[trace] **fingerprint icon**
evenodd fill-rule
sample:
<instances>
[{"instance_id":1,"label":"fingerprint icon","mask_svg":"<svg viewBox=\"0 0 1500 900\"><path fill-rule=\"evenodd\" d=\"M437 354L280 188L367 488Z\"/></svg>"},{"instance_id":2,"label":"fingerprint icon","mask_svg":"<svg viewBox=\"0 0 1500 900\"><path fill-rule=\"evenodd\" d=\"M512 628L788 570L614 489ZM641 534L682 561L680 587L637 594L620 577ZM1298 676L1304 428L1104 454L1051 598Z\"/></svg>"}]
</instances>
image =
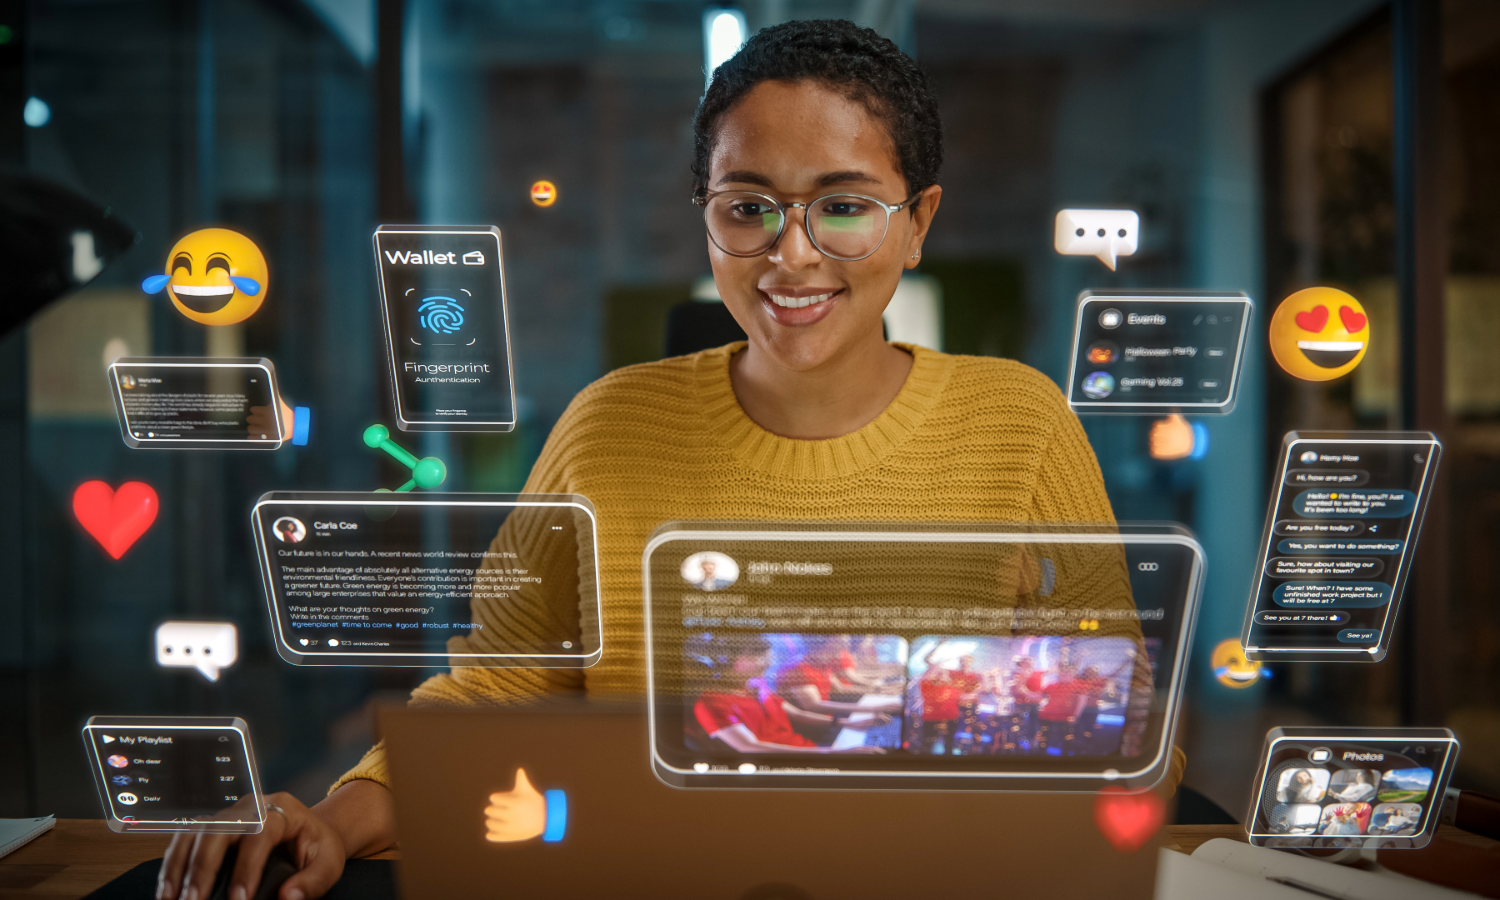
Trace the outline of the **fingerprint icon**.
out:
<instances>
[{"instance_id":1,"label":"fingerprint icon","mask_svg":"<svg viewBox=\"0 0 1500 900\"><path fill-rule=\"evenodd\" d=\"M419 325L437 334L454 334L460 331L464 322L464 308L456 298L445 296L432 296L423 299L418 308Z\"/></svg>"}]
</instances>

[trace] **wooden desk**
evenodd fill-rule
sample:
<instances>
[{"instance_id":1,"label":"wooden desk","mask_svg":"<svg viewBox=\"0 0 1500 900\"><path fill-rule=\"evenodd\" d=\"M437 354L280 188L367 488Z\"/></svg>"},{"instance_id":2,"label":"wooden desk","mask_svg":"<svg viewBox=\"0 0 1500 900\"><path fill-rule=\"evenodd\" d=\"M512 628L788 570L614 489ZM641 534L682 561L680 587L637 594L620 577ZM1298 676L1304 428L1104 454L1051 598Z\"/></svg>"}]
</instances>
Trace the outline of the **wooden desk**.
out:
<instances>
[{"instance_id":1,"label":"wooden desk","mask_svg":"<svg viewBox=\"0 0 1500 900\"><path fill-rule=\"evenodd\" d=\"M161 857L170 841L171 835L119 834L110 831L102 819L60 819L52 830L0 860L0 900L15 900L19 898L47 898L51 900L82 897L145 861ZM400 857L397 851L386 851L371 858L391 859Z\"/></svg>"}]
</instances>

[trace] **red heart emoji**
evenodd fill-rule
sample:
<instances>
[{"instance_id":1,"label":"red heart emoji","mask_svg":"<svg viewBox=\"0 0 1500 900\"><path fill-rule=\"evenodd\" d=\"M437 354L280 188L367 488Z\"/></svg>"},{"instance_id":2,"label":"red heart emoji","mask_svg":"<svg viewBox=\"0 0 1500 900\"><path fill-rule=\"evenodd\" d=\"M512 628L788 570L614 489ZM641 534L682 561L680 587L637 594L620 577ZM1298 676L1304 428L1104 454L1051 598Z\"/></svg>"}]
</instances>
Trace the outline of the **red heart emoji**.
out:
<instances>
[{"instance_id":1,"label":"red heart emoji","mask_svg":"<svg viewBox=\"0 0 1500 900\"><path fill-rule=\"evenodd\" d=\"M1321 332L1329 319L1329 309L1325 306L1319 305L1311 310L1297 313L1294 318L1297 326L1303 330L1314 333Z\"/></svg>"},{"instance_id":2,"label":"red heart emoji","mask_svg":"<svg viewBox=\"0 0 1500 900\"><path fill-rule=\"evenodd\" d=\"M1347 306L1341 306L1339 312L1340 318L1347 332L1353 334L1362 330L1368 321L1365 314L1358 312Z\"/></svg>"},{"instance_id":3,"label":"red heart emoji","mask_svg":"<svg viewBox=\"0 0 1500 900\"><path fill-rule=\"evenodd\" d=\"M139 482L126 482L116 491L103 481L94 480L84 483L76 489L73 498L73 509L76 517L85 530L97 540L111 557L118 560L153 524L158 512L158 497L152 486Z\"/></svg>"},{"instance_id":4,"label":"red heart emoji","mask_svg":"<svg viewBox=\"0 0 1500 900\"><path fill-rule=\"evenodd\" d=\"M1164 803L1158 795L1150 791L1133 793L1121 787L1112 786L1102 789L1096 798L1094 813L1096 825L1116 849L1122 852L1134 852L1159 830L1164 821Z\"/></svg>"}]
</instances>

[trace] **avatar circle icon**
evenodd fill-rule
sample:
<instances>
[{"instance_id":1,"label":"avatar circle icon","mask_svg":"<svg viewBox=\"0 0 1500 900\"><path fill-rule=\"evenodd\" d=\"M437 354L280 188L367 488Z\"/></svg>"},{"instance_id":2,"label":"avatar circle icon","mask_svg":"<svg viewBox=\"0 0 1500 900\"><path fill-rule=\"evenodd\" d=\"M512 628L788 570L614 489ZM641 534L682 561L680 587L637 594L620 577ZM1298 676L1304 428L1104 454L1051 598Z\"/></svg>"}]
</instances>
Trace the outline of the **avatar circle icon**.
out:
<instances>
[{"instance_id":1,"label":"avatar circle icon","mask_svg":"<svg viewBox=\"0 0 1500 900\"><path fill-rule=\"evenodd\" d=\"M273 532L277 539L284 543L298 543L306 537L307 532L304 523L295 517L286 516L276 519L273 523Z\"/></svg>"},{"instance_id":2,"label":"avatar circle icon","mask_svg":"<svg viewBox=\"0 0 1500 900\"><path fill-rule=\"evenodd\" d=\"M1086 376L1082 383L1081 388L1084 394L1093 399L1104 399L1111 395L1115 388L1115 379L1107 372L1097 371Z\"/></svg>"},{"instance_id":3,"label":"avatar circle icon","mask_svg":"<svg viewBox=\"0 0 1500 900\"><path fill-rule=\"evenodd\" d=\"M738 579L740 572L739 566L731 557L716 551L702 551L689 556L683 561L680 571L684 580L703 591L718 591L732 586Z\"/></svg>"},{"instance_id":4,"label":"avatar circle icon","mask_svg":"<svg viewBox=\"0 0 1500 900\"><path fill-rule=\"evenodd\" d=\"M1211 656L1211 667L1216 679L1225 686L1237 689L1247 688L1253 685L1265 674L1260 662L1248 660L1238 639L1231 638L1220 642L1213 650Z\"/></svg>"},{"instance_id":5,"label":"avatar circle icon","mask_svg":"<svg viewBox=\"0 0 1500 900\"><path fill-rule=\"evenodd\" d=\"M1269 328L1269 343L1274 358L1287 373L1297 378L1312 381L1327 381L1343 376L1358 366L1367 351L1370 337L1368 316L1358 300L1344 291L1326 287L1312 287L1290 294L1275 310Z\"/></svg>"},{"instance_id":6,"label":"avatar circle icon","mask_svg":"<svg viewBox=\"0 0 1500 900\"><path fill-rule=\"evenodd\" d=\"M266 260L258 246L246 236L229 229L215 227L197 230L181 238L169 251L164 275L149 276L141 284L146 293L155 294L165 289L174 306L187 318L204 325L229 325L244 321L256 312L265 300L269 275Z\"/></svg>"},{"instance_id":7,"label":"avatar circle icon","mask_svg":"<svg viewBox=\"0 0 1500 900\"><path fill-rule=\"evenodd\" d=\"M1108 365L1118 360L1119 356L1119 348L1113 341L1102 340L1092 343L1087 350L1086 358L1092 365Z\"/></svg>"},{"instance_id":8,"label":"avatar circle icon","mask_svg":"<svg viewBox=\"0 0 1500 900\"><path fill-rule=\"evenodd\" d=\"M129 765L129 759L123 755L115 754L108 757L106 761L112 768L123 768Z\"/></svg>"}]
</instances>

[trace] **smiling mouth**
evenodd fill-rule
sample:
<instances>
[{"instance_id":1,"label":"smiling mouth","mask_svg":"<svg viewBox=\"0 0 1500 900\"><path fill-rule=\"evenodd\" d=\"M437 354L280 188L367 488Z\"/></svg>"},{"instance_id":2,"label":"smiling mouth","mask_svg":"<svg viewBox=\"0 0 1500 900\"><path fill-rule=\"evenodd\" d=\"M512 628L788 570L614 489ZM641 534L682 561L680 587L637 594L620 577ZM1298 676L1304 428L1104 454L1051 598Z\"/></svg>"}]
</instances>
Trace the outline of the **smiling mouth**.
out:
<instances>
[{"instance_id":1,"label":"smiling mouth","mask_svg":"<svg viewBox=\"0 0 1500 900\"><path fill-rule=\"evenodd\" d=\"M1298 341L1297 346L1309 362L1323 368L1337 368L1353 360L1364 348L1364 343L1357 341Z\"/></svg>"},{"instance_id":2,"label":"smiling mouth","mask_svg":"<svg viewBox=\"0 0 1500 900\"><path fill-rule=\"evenodd\" d=\"M770 298L773 303L782 308L803 308L821 303L831 298L837 291L801 297L782 296L766 292L766 296Z\"/></svg>"},{"instance_id":3,"label":"smiling mouth","mask_svg":"<svg viewBox=\"0 0 1500 900\"><path fill-rule=\"evenodd\" d=\"M169 284L168 288L174 298L192 311L203 314L213 313L223 309L231 300L235 290L235 286L202 286Z\"/></svg>"}]
</instances>

